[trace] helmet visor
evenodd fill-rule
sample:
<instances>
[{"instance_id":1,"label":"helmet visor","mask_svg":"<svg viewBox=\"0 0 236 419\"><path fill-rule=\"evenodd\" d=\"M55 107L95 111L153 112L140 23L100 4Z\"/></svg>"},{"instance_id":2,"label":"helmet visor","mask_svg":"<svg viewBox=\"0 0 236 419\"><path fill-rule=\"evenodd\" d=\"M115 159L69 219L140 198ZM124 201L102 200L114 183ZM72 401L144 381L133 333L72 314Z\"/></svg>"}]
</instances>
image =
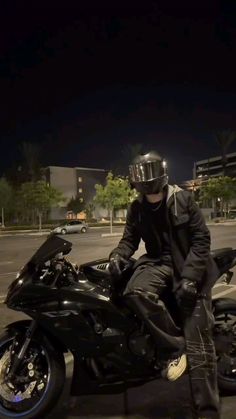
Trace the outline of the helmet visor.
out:
<instances>
[{"instance_id":1,"label":"helmet visor","mask_svg":"<svg viewBox=\"0 0 236 419\"><path fill-rule=\"evenodd\" d=\"M152 180L157 178L163 175L163 169L160 165L160 162L144 162L146 163L142 163L134 164L129 166L129 170L130 178L131 182L144 182Z\"/></svg>"}]
</instances>

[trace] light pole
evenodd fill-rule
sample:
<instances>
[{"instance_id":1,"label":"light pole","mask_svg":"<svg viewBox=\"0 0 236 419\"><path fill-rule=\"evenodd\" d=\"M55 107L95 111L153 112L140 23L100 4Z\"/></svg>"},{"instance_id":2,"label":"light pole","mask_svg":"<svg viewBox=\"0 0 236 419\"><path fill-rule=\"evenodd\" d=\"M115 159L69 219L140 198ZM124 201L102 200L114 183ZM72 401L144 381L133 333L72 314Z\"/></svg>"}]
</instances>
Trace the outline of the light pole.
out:
<instances>
[{"instance_id":1,"label":"light pole","mask_svg":"<svg viewBox=\"0 0 236 419\"><path fill-rule=\"evenodd\" d=\"M4 212L4 208L2 206L1 214L2 222L1 227L4 228L5 228Z\"/></svg>"}]
</instances>

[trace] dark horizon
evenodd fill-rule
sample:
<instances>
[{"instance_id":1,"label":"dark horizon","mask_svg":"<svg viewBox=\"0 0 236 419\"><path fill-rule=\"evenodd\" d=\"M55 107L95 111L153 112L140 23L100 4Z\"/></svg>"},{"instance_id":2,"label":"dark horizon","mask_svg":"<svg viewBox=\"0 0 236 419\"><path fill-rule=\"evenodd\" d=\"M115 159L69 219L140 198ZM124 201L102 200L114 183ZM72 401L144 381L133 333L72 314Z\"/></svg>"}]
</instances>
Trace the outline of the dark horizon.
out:
<instances>
[{"instance_id":1,"label":"dark horizon","mask_svg":"<svg viewBox=\"0 0 236 419\"><path fill-rule=\"evenodd\" d=\"M0 167L0 174L19 161L19 146L23 141L39 144L42 149L42 165L84 166L111 169L123 164L127 166L123 153L126 146L142 143L146 150L155 149L168 160L171 177L178 182L192 178L192 170L194 161L221 154L214 136L217 131L230 129L236 131L236 63L234 58L236 51L236 6L233 2L213 7L200 2L196 6L183 2L183 7L159 2L148 2L142 7L127 5L121 1L118 6L104 2L99 6L92 2L82 6L44 6L5 8L1 16L0 73L1 102L0 125L0 136L2 156ZM236 151L236 142L228 151Z\"/></svg>"}]
</instances>

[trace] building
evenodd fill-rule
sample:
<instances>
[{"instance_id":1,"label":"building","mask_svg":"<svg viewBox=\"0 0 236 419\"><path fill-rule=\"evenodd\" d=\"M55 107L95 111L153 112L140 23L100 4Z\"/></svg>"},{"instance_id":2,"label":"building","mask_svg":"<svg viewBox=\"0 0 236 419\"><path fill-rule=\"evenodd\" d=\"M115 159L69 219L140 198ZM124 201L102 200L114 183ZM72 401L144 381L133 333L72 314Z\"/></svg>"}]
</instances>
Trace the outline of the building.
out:
<instances>
[{"instance_id":1,"label":"building","mask_svg":"<svg viewBox=\"0 0 236 419\"><path fill-rule=\"evenodd\" d=\"M226 161L225 168L223 168L222 156L211 157L194 163L193 174L193 179L188 181L182 182L180 186L184 189L191 191L194 197L197 202L199 201L200 191L202 186L211 178L222 176L236 177L236 152L226 154ZM213 212L213 201L209 202L207 208L206 202L204 204L205 208L201 208L204 214L208 219ZM220 197L215 205L216 205L217 210L220 206ZM233 200L231 205L236 206L236 201ZM200 206L203 205L199 202Z\"/></svg>"},{"instance_id":2,"label":"building","mask_svg":"<svg viewBox=\"0 0 236 419\"><path fill-rule=\"evenodd\" d=\"M64 195L65 200L60 207L53 208L51 214L51 218L55 220L65 219L67 212L67 205L72 197L78 197L81 202L90 203L95 195L95 184L100 184L105 185L106 179L108 172L107 170L94 168L78 167L73 168L56 166L49 166L44 169L44 177L46 182L60 191Z\"/></svg>"},{"instance_id":3,"label":"building","mask_svg":"<svg viewBox=\"0 0 236 419\"><path fill-rule=\"evenodd\" d=\"M194 164L193 173L193 178L196 179L201 178L205 178L223 176L223 171L222 156L218 156L216 157L211 157L207 159L195 162ZM232 177L236 177L236 152L232 153L227 154L227 159L225 169L225 175L228 176Z\"/></svg>"}]
</instances>

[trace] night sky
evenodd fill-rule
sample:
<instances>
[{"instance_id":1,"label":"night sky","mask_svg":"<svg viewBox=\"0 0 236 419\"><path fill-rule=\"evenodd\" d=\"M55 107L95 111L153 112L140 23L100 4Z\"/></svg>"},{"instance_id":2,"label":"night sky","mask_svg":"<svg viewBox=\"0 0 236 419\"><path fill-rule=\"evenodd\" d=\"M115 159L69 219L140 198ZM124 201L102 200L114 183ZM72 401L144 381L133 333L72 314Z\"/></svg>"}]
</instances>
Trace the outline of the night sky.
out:
<instances>
[{"instance_id":1,"label":"night sky","mask_svg":"<svg viewBox=\"0 0 236 419\"><path fill-rule=\"evenodd\" d=\"M40 144L42 165L86 166L125 171L126 165L124 150L127 145L143 144L144 150L155 149L165 156L169 163L171 178L178 182L192 178L193 161L220 154L214 135L217 131L236 128L236 1L225 1L186 2L154 1L136 2L115 1L60 2L47 7L36 1L33 7L23 2L10 2L1 6L0 25L0 138L1 147L0 175L20 160L20 145L23 141ZM236 151L236 142L231 147L230 151Z\"/></svg>"}]
</instances>

